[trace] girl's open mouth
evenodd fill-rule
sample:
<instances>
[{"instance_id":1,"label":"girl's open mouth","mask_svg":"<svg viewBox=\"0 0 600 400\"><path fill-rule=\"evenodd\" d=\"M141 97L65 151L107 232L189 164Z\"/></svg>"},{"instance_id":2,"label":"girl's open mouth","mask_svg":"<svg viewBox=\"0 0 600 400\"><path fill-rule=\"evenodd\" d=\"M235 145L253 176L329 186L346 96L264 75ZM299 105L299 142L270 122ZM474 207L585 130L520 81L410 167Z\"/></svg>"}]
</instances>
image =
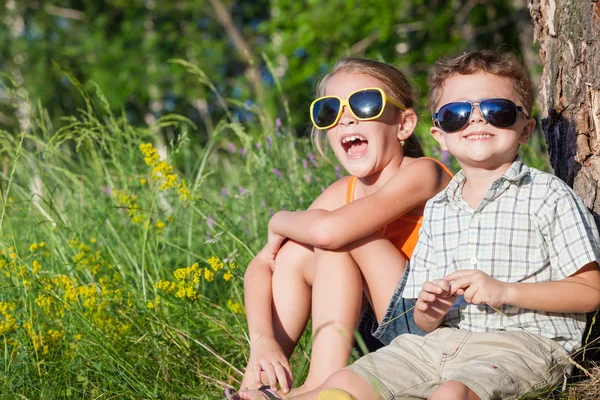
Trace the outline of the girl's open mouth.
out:
<instances>
[{"instance_id":1,"label":"girl's open mouth","mask_svg":"<svg viewBox=\"0 0 600 400\"><path fill-rule=\"evenodd\" d=\"M341 144L346 154L352 158L356 158L360 157L365 154L368 148L368 142L366 138L361 135L355 134L353 135L349 135L342 138Z\"/></svg>"}]
</instances>

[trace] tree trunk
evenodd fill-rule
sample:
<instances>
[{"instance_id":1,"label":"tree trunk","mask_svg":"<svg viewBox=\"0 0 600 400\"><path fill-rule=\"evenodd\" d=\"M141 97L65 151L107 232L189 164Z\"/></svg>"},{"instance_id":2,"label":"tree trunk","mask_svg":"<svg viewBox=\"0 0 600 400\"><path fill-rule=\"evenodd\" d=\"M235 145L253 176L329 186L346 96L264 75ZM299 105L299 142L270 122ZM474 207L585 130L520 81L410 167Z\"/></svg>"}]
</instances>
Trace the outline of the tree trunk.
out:
<instances>
[{"instance_id":1,"label":"tree trunk","mask_svg":"<svg viewBox=\"0 0 600 400\"><path fill-rule=\"evenodd\" d=\"M572 186L596 218L596 224L600 227L600 12L600 3L596 0L529 0L529 6L535 28L535 39L540 43L540 53L544 67L541 82L542 126L548 146L550 161L556 175Z\"/></svg>"},{"instance_id":2,"label":"tree trunk","mask_svg":"<svg viewBox=\"0 0 600 400\"><path fill-rule=\"evenodd\" d=\"M600 2L596 0L528 0L534 25L535 39L540 43L540 54L544 66L540 86L542 113L542 126L548 146L550 161L556 175L568 183L583 200L587 208L593 213L597 226L600 226ZM595 322L588 343L592 343L593 351L587 351L586 359L600 359L598 338L600 334L600 322Z\"/></svg>"}]
</instances>

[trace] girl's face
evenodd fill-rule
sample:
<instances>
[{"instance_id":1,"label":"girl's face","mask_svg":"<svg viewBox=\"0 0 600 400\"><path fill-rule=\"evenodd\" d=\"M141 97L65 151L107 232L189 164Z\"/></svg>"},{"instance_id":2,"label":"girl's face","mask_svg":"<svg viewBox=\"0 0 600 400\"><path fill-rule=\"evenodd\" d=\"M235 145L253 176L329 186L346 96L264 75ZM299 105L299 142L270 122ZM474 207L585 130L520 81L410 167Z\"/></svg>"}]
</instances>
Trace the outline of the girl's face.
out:
<instances>
[{"instance_id":1,"label":"girl's face","mask_svg":"<svg viewBox=\"0 0 600 400\"><path fill-rule=\"evenodd\" d=\"M327 130L327 137L336 156L342 165L350 174L359 178L365 178L382 171L387 167L399 167L403 156L402 147L399 140L407 137L404 131L403 122L403 113L393 105L388 102L382 115L377 120L360 121L344 106L338 124ZM340 71L329 79L326 86L325 95L331 95L346 99L355 91L366 88L380 88L386 91L381 81L367 74Z\"/></svg>"}]
</instances>

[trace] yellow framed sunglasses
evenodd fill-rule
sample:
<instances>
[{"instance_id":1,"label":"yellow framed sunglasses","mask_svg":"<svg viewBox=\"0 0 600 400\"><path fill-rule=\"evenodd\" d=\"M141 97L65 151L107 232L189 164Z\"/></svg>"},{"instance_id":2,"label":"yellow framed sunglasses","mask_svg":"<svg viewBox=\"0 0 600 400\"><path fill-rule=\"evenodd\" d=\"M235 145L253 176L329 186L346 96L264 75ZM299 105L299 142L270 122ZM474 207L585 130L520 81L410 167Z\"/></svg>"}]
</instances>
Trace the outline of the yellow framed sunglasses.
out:
<instances>
[{"instance_id":1,"label":"yellow framed sunglasses","mask_svg":"<svg viewBox=\"0 0 600 400\"><path fill-rule=\"evenodd\" d=\"M338 123L342 113L343 107L346 106L356 118L361 121L373 120L379 118L382 114L388 101L389 102L404 112L407 108L400 103L392 99L380 88L367 88L360 89L350 94L347 99L342 99L337 96L326 96L318 98L311 103L310 110L311 121L317 129L324 130L328 129L334 126Z\"/></svg>"}]
</instances>

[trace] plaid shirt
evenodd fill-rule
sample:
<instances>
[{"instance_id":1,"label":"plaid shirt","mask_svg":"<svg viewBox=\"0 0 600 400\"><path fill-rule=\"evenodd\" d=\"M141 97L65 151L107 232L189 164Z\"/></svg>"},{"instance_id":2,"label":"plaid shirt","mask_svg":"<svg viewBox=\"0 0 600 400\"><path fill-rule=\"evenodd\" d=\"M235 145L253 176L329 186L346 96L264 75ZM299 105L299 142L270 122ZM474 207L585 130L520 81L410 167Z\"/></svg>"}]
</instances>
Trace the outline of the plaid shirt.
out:
<instances>
[{"instance_id":1,"label":"plaid shirt","mask_svg":"<svg viewBox=\"0 0 600 400\"><path fill-rule=\"evenodd\" d=\"M491 185L478 207L474 211L462 198L462 190L466 179L462 171L455 176L446 189L427 202L418 242L412 257L408 281L403 294L404 298L417 298L424 282L442 278L455 270L478 269L501 281L510 282L536 282L555 281L568 277L590 262L600 260L600 241L594 220L576 194L559 178L526 166L518 157L505 173ZM467 329L476 332L525 330L555 340L569 352L580 345L585 325L585 313L559 313L530 310L508 305L499 308L503 315L486 305L470 305L460 298L446 316L444 326Z\"/></svg>"}]
</instances>

